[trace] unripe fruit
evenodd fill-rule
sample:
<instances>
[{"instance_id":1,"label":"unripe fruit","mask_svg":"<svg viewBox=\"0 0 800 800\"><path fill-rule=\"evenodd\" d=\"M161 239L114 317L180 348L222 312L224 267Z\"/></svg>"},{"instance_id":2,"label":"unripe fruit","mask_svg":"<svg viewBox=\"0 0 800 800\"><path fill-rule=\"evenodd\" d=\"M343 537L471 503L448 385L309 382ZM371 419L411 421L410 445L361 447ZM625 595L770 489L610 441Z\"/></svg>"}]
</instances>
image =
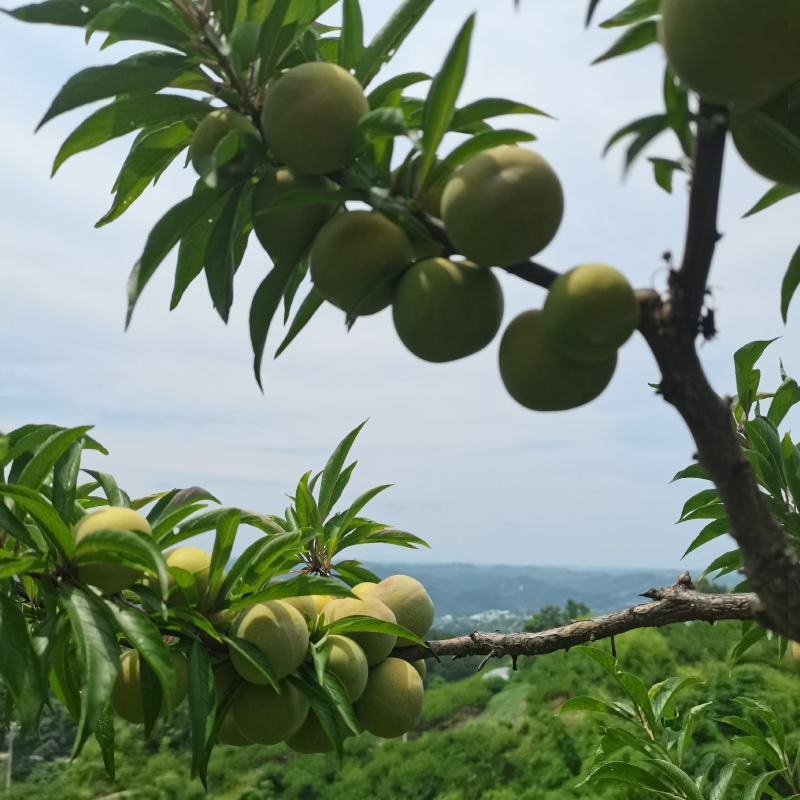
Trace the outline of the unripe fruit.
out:
<instances>
[{"instance_id":1,"label":"unripe fruit","mask_svg":"<svg viewBox=\"0 0 800 800\"><path fill-rule=\"evenodd\" d=\"M431 599L425 588L418 580L406 575L394 575L383 580L378 584L374 596L385 604L394 614L398 624L406 628L419 637L424 637L430 629L434 618L434 607ZM397 647L409 646L414 643L406 639L398 638Z\"/></svg>"},{"instance_id":2,"label":"unripe fruit","mask_svg":"<svg viewBox=\"0 0 800 800\"><path fill-rule=\"evenodd\" d=\"M294 751L305 754L322 753L332 752L334 746L328 737L313 710L309 710L305 720L299 729L286 740L286 744ZM341 718L337 717L339 728L343 737L353 734Z\"/></svg>"},{"instance_id":3,"label":"unripe fruit","mask_svg":"<svg viewBox=\"0 0 800 800\"><path fill-rule=\"evenodd\" d=\"M318 617L322 612L323 608L330 602L334 599L332 596L320 595L310 595L315 605L316 610Z\"/></svg>"},{"instance_id":4,"label":"unripe fruit","mask_svg":"<svg viewBox=\"0 0 800 800\"><path fill-rule=\"evenodd\" d=\"M190 573L194 575L196 584L196 598L197 604L201 604L205 598L208 585L211 561L211 555L200 548L189 546L175 548L164 554L167 567L175 567ZM187 598L179 587L173 590L176 582L171 574L169 578L170 598L170 605L181 605L187 603Z\"/></svg>"},{"instance_id":5,"label":"unripe fruit","mask_svg":"<svg viewBox=\"0 0 800 800\"><path fill-rule=\"evenodd\" d=\"M624 275L612 267L602 264L591 263L578 266L559 276L550 287L541 316L542 323L553 345L568 358L578 361L607 361L632 334L639 322L639 307L634 291Z\"/></svg>"},{"instance_id":6,"label":"unripe fruit","mask_svg":"<svg viewBox=\"0 0 800 800\"><path fill-rule=\"evenodd\" d=\"M234 625L234 635L246 640L256 646L264 655L272 667L278 679L285 677L296 670L304 660L309 642L307 622L297 609L280 601L267 601L253 606L242 613ZM239 673L247 682L262 685L269 682L235 651L231 651L231 660Z\"/></svg>"},{"instance_id":7,"label":"unripe fruit","mask_svg":"<svg viewBox=\"0 0 800 800\"><path fill-rule=\"evenodd\" d=\"M517 146L504 145L481 152L457 170L447 184L442 197L442 217L450 239L461 254L483 266L508 266L527 259L544 249L556 235L563 216L564 200L560 182L555 172L542 157L531 151Z\"/></svg>"},{"instance_id":8,"label":"unripe fruit","mask_svg":"<svg viewBox=\"0 0 800 800\"><path fill-rule=\"evenodd\" d=\"M800 185L800 158L776 137L761 128L754 114L759 113L764 114L796 137L800 137L800 88L796 87L777 96L764 105L749 113L731 115L731 130L736 148L743 159L753 170L765 177L776 182L791 185Z\"/></svg>"},{"instance_id":9,"label":"unripe fruit","mask_svg":"<svg viewBox=\"0 0 800 800\"><path fill-rule=\"evenodd\" d=\"M405 161L391 173L391 184L390 191L392 195L414 198L419 208L424 212L440 220L442 216L441 204L443 192L451 174L451 171L433 185L428 187L422 193L416 191L418 173L421 160L418 158L411 161ZM438 166L440 160L436 159L433 166Z\"/></svg>"},{"instance_id":10,"label":"unripe fruit","mask_svg":"<svg viewBox=\"0 0 800 800\"><path fill-rule=\"evenodd\" d=\"M800 32L800 5L791 0L662 0L659 35L671 67L686 85L709 101L721 104L734 104L744 110L762 103L800 77L800 62L797 49L797 37Z\"/></svg>"},{"instance_id":11,"label":"unripe fruit","mask_svg":"<svg viewBox=\"0 0 800 800\"><path fill-rule=\"evenodd\" d=\"M280 695L270 686L258 686L250 684L244 684L237 693L233 703L233 715L237 728L246 739L259 744L275 744L287 738L300 728L309 710L309 704L304 694L287 681L280 683Z\"/></svg>"},{"instance_id":12,"label":"unripe fruit","mask_svg":"<svg viewBox=\"0 0 800 800\"><path fill-rule=\"evenodd\" d=\"M304 174L323 174L333 172L346 166L355 154L358 121L369 111L369 105L359 82L349 73L338 65L324 62L308 62L292 68L269 85L265 97L262 112L262 127L266 141L278 160Z\"/></svg>"},{"instance_id":13,"label":"unripe fruit","mask_svg":"<svg viewBox=\"0 0 800 800\"><path fill-rule=\"evenodd\" d=\"M412 730L416 724L422 709L424 691L421 677L412 665L402 659L389 658L370 671L366 689L354 706L357 718L365 729L377 736L385 738L392 738L400 736Z\"/></svg>"},{"instance_id":14,"label":"unripe fruit","mask_svg":"<svg viewBox=\"0 0 800 800\"><path fill-rule=\"evenodd\" d=\"M374 592L378 585L378 583L370 582L363 582L351 588L351 592L361 599L367 599L368 596Z\"/></svg>"},{"instance_id":15,"label":"unripe fruit","mask_svg":"<svg viewBox=\"0 0 800 800\"><path fill-rule=\"evenodd\" d=\"M291 606L301 613L307 620L313 623L316 619L318 615L316 604L312 596L306 595L294 597L284 598L281 601Z\"/></svg>"},{"instance_id":16,"label":"unripe fruit","mask_svg":"<svg viewBox=\"0 0 800 800\"><path fill-rule=\"evenodd\" d=\"M465 357L477 352L490 343L499 329L502 319L504 304L500 284L490 269L468 262L455 262L442 258L429 258L414 264L403 276L397 288L393 306L393 320L399 338L412 353L427 361L441 363Z\"/></svg>"},{"instance_id":17,"label":"unripe fruit","mask_svg":"<svg viewBox=\"0 0 800 800\"><path fill-rule=\"evenodd\" d=\"M368 674L368 663L364 652L354 640L345 636L337 635L329 635L326 646L329 652L327 669L337 676L344 686L351 702L356 700L363 692L367 682Z\"/></svg>"},{"instance_id":18,"label":"unripe fruit","mask_svg":"<svg viewBox=\"0 0 800 800\"><path fill-rule=\"evenodd\" d=\"M412 663L412 665L419 675L423 682L426 676L427 671L426 662L424 659L422 659Z\"/></svg>"},{"instance_id":19,"label":"unripe fruit","mask_svg":"<svg viewBox=\"0 0 800 800\"><path fill-rule=\"evenodd\" d=\"M315 287L327 300L345 311L365 315L376 313L390 304L397 279L402 271L413 259L413 247L402 229L379 212L355 211L336 215L323 226L314 240L310 254L310 272Z\"/></svg>"},{"instance_id":20,"label":"unripe fruit","mask_svg":"<svg viewBox=\"0 0 800 800\"><path fill-rule=\"evenodd\" d=\"M299 190L324 190L333 188L333 184L323 177L299 175L287 168L279 168L262 177L253 191L251 210L253 229L259 241L275 264L294 264L305 254L320 229L336 210L336 204L318 204L294 207L272 208L273 204L288 193Z\"/></svg>"},{"instance_id":21,"label":"unripe fruit","mask_svg":"<svg viewBox=\"0 0 800 800\"><path fill-rule=\"evenodd\" d=\"M543 328L541 311L533 310L522 313L512 321L506 330L501 341L499 356L500 371L504 385L513 398L527 408L539 411L559 411L574 408L589 402L600 394L610 381L616 367L616 353L604 361L580 363L566 358L555 347Z\"/></svg>"},{"instance_id":22,"label":"unripe fruit","mask_svg":"<svg viewBox=\"0 0 800 800\"><path fill-rule=\"evenodd\" d=\"M396 618L390 609L380 601L371 597L365 600L348 598L333 601L325 606L324 613L325 620L330 623L352 616L366 616L396 624ZM393 649L396 643L397 637L389 634L368 632L357 632L348 634L363 650L369 666L373 666L386 658Z\"/></svg>"},{"instance_id":23,"label":"unripe fruit","mask_svg":"<svg viewBox=\"0 0 800 800\"><path fill-rule=\"evenodd\" d=\"M195 130L188 151L189 158L198 174L203 175L208 171L209 161L219 143L228 133L236 131L257 137L259 132L248 118L228 108L213 110L203 118Z\"/></svg>"},{"instance_id":24,"label":"unripe fruit","mask_svg":"<svg viewBox=\"0 0 800 800\"><path fill-rule=\"evenodd\" d=\"M112 529L130 532L131 536L151 535L151 528L146 518L133 509L122 507L109 507L86 514L74 526L73 535L76 546L86 536L99 530ZM132 585L139 580L142 574L139 570L116 563L98 560L82 564L78 568L78 576L80 580L97 588L105 595L116 593Z\"/></svg>"},{"instance_id":25,"label":"unripe fruit","mask_svg":"<svg viewBox=\"0 0 800 800\"><path fill-rule=\"evenodd\" d=\"M239 730L232 713L232 705L228 705L228 710L219 728L217 738L220 743L235 746L246 746L252 744ZM216 703L218 704L224 699L234 683L242 679L231 663L226 663L214 670L214 675L216 695Z\"/></svg>"},{"instance_id":26,"label":"unripe fruit","mask_svg":"<svg viewBox=\"0 0 800 800\"><path fill-rule=\"evenodd\" d=\"M249 21L242 21L235 25L230 37L230 46L232 53L240 65L244 66L249 64L257 58L258 54L258 45L262 26L255 22Z\"/></svg>"},{"instance_id":27,"label":"unripe fruit","mask_svg":"<svg viewBox=\"0 0 800 800\"><path fill-rule=\"evenodd\" d=\"M134 724L140 724L144 722L144 711L142 695L139 653L135 650L127 650L120 656L120 668L112 690L111 702L115 712L118 716ZM187 666L185 658L177 651L171 650L170 654L175 668L176 678L176 687L172 707L177 707L186 695L187 683ZM161 716L166 713L166 698L162 698Z\"/></svg>"}]
</instances>

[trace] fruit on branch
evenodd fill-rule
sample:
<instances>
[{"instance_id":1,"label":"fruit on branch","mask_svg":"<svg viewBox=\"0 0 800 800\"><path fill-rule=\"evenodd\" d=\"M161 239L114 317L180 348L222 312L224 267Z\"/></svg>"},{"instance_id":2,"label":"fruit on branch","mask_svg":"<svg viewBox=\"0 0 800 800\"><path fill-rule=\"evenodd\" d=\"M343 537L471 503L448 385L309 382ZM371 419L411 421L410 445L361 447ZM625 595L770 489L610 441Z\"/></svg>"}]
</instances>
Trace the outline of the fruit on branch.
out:
<instances>
[{"instance_id":1,"label":"fruit on branch","mask_svg":"<svg viewBox=\"0 0 800 800\"><path fill-rule=\"evenodd\" d=\"M334 599L332 596L324 595L312 595L310 596L314 603L316 610L317 617L319 616L324 608L330 601Z\"/></svg>"},{"instance_id":2,"label":"fruit on branch","mask_svg":"<svg viewBox=\"0 0 800 800\"><path fill-rule=\"evenodd\" d=\"M791 185L800 185L800 157L797 152L800 147L800 84L774 98L750 112L731 115L731 130L734 143L740 155L751 168L763 176L776 182ZM794 149L781 139L781 134L788 136L792 135L798 140ZM770 123L780 126L786 131L772 131Z\"/></svg>"},{"instance_id":3,"label":"fruit on branch","mask_svg":"<svg viewBox=\"0 0 800 800\"><path fill-rule=\"evenodd\" d=\"M151 528L146 518L133 509L122 507L108 507L86 514L74 526L73 535L76 545L91 533L106 529L112 529L127 532L132 536L151 535ZM111 561L103 561L101 554L94 554L91 562L79 564L77 572L80 580L97 588L105 595L113 594L129 587L139 580L142 574L140 570Z\"/></svg>"},{"instance_id":4,"label":"fruit on branch","mask_svg":"<svg viewBox=\"0 0 800 800\"><path fill-rule=\"evenodd\" d=\"M406 661L395 658L389 658L370 670L366 689L354 706L357 719L366 730L379 737L390 738L401 736L414 728L421 712L424 692L422 680L416 669Z\"/></svg>"},{"instance_id":5,"label":"fruit on branch","mask_svg":"<svg viewBox=\"0 0 800 800\"><path fill-rule=\"evenodd\" d=\"M248 683L243 684L236 693L232 708L234 720L239 731L246 739L259 744L275 744L284 740L298 730L304 721L309 709L309 704L304 694L287 681L280 683L280 694L270 686L259 686Z\"/></svg>"},{"instance_id":6,"label":"fruit on branch","mask_svg":"<svg viewBox=\"0 0 800 800\"><path fill-rule=\"evenodd\" d=\"M379 212L353 211L336 215L323 226L314 240L310 254L310 272L315 287L325 299L349 313L368 315L380 311L391 303L397 278L413 259L414 255L411 243L403 230Z\"/></svg>"},{"instance_id":7,"label":"fruit on branch","mask_svg":"<svg viewBox=\"0 0 800 800\"><path fill-rule=\"evenodd\" d=\"M414 199L419 209L431 216L441 220L442 214L441 206L443 193L451 172L436 181L432 186L428 186L421 192L417 190L417 177L421 161L418 157L410 160L404 160L402 164L392 171L390 191L392 195ZM440 164L437 158L434 163L434 169Z\"/></svg>"},{"instance_id":8,"label":"fruit on branch","mask_svg":"<svg viewBox=\"0 0 800 800\"><path fill-rule=\"evenodd\" d=\"M355 701L363 692L366 685L369 671L366 655L360 646L352 639L345 636L330 634L327 640L326 647L328 651L327 669L337 676L344 686L351 701Z\"/></svg>"},{"instance_id":9,"label":"fruit on branch","mask_svg":"<svg viewBox=\"0 0 800 800\"><path fill-rule=\"evenodd\" d=\"M499 282L490 269L466 261L456 262L441 258L431 258L415 263L403 276L397 288L393 305L394 324L399 337L405 346L418 357L431 362L445 362L465 357L479 351L490 343L500 328L504 306L502 292Z\"/></svg>"},{"instance_id":10,"label":"fruit on branch","mask_svg":"<svg viewBox=\"0 0 800 800\"><path fill-rule=\"evenodd\" d=\"M529 150L514 145L504 145L484 151L456 170L446 186L442 198L442 216L448 236L457 250L467 258L484 266L507 266L526 260L545 248L556 235L563 216L564 202L561 184L555 172L541 156Z\"/></svg>"},{"instance_id":11,"label":"fruit on branch","mask_svg":"<svg viewBox=\"0 0 800 800\"><path fill-rule=\"evenodd\" d=\"M232 713L232 697L230 703L218 730L217 739L220 743L235 746L246 746L252 743L239 730ZM215 668L214 673L216 700L217 707L227 697L228 693L241 678L231 663L227 662Z\"/></svg>"},{"instance_id":12,"label":"fruit on branch","mask_svg":"<svg viewBox=\"0 0 800 800\"><path fill-rule=\"evenodd\" d=\"M800 32L800 4L793 0L662 0L659 35L671 68L687 86L709 101L724 105L732 104L746 110L762 103L800 78L800 59L797 43Z\"/></svg>"},{"instance_id":13,"label":"fruit on branch","mask_svg":"<svg viewBox=\"0 0 800 800\"><path fill-rule=\"evenodd\" d=\"M376 585L374 597L384 603L394 614L398 625L403 626L421 638L427 634L433 624L434 614L434 608L432 600L422 583L412 577L405 575L393 575L383 580ZM398 638L396 647L412 646L412 642L406 639Z\"/></svg>"},{"instance_id":14,"label":"fruit on branch","mask_svg":"<svg viewBox=\"0 0 800 800\"><path fill-rule=\"evenodd\" d=\"M377 587L379 583L371 582L363 582L353 587L351 591L360 599L365 599L373 593Z\"/></svg>"},{"instance_id":15,"label":"fruit on branch","mask_svg":"<svg viewBox=\"0 0 800 800\"><path fill-rule=\"evenodd\" d=\"M279 600L275 600L257 604L243 611L234 624L233 635L248 641L260 650L272 667L278 679L284 678L297 669L305 657L309 642L307 622L297 609ZM234 666L242 677L250 683L262 685L269 683L255 668L236 652L231 650L231 659Z\"/></svg>"},{"instance_id":16,"label":"fruit on branch","mask_svg":"<svg viewBox=\"0 0 800 800\"><path fill-rule=\"evenodd\" d=\"M278 160L302 173L316 175L334 172L346 166L355 155L358 122L370 109L360 83L348 72L338 65L324 62L310 62L293 67L269 85L265 95L261 118L264 135L268 145Z\"/></svg>"},{"instance_id":17,"label":"fruit on branch","mask_svg":"<svg viewBox=\"0 0 800 800\"><path fill-rule=\"evenodd\" d=\"M417 672L420 676L420 678L424 681L427 672L426 663L425 659L421 659L412 663L412 665Z\"/></svg>"},{"instance_id":18,"label":"fruit on branch","mask_svg":"<svg viewBox=\"0 0 800 800\"><path fill-rule=\"evenodd\" d=\"M578 361L607 361L631 336L639 321L639 306L633 289L625 277L617 270L605 264L589 263L578 266L559 276L550 287L541 316L542 323L553 345L568 358Z\"/></svg>"},{"instance_id":19,"label":"fruit on branch","mask_svg":"<svg viewBox=\"0 0 800 800\"><path fill-rule=\"evenodd\" d=\"M145 720L142 692L140 657L138 651L130 649L123 652L120 658L120 668L112 690L111 703L116 714L120 717L134 724L141 724ZM172 707L176 708L186 695L187 683L187 665L184 656L172 649L170 653L175 670L176 681L175 692L172 699ZM160 717L166 713L166 700L162 697Z\"/></svg>"},{"instance_id":20,"label":"fruit on branch","mask_svg":"<svg viewBox=\"0 0 800 800\"><path fill-rule=\"evenodd\" d=\"M168 568L172 567L180 569L193 575L195 580L196 605L202 604L205 598L209 580L211 560L211 555L202 549L190 545L173 549L165 553L165 561ZM169 605L182 605L188 603L189 597L179 586L173 575L169 575L169 586L170 592Z\"/></svg>"},{"instance_id":21,"label":"fruit on branch","mask_svg":"<svg viewBox=\"0 0 800 800\"><path fill-rule=\"evenodd\" d=\"M331 752L335 747L328 737L320 722L318 717L313 710L309 710L305 720L299 729L286 740L286 744L293 750L302 754L324 753ZM343 738L353 734L341 718L337 714L337 724Z\"/></svg>"},{"instance_id":22,"label":"fruit on branch","mask_svg":"<svg viewBox=\"0 0 800 800\"><path fill-rule=\"evenodd\" d=\"M366 616L396 624L396 618L392 611L379 600L370 597L364 600L349 598L333 600L324 607L323 614L326 622L330 623L353 616ZM373 666L386 658L393 649L398 638L390 634L370 632L354 632L347 635L355 641L363 650L369 666Z\"/></svg>"},{"instance_id":23,"label":"fruit on branch","mask_svg":"<svg viewBox=\"0 0 800 800\"><path fill-rule=\"evenodd\" d=\"M293 607L302 614L305 619L312 623L316 621L319 613L313 597L309 595L300 596L285 598L282 599L283 602Z\"/></svg>"},{"instance_id":24,"label":"fruit on branch","mask_svg":"<svg viewBox=\"0 0 800 800\"><path fill-rule=\"evenodd\" d=\"M504 385L513 398L527 408L539 411L561 411L584 405L598 396L610 382L616 366L616 352L603 361L580 362L569 359L558 350L546 332L542 320L542 312L533 309L517 316L509 325L502 338L499 353L500 372Z\"/></svg>"},{"instance_id":25,"label":"fruit on branch","mask_svg":"<svg viewBox=\"0 0 800 800\"><path fill-rule=\"evenodd\" d=\"M226 135L234 131L253 136L259 137L258 131L249 119L243 115L228 108L223 108L212 111L203 118L195 130L188 151L189 158L197 173L202 176L208 172L212 157L217 146Z\"/></svg>"},{"instance_id":26,"label":"fruit on branch","mask_svg":"<svg viewBox=\"0 0 800 800\"><path fill-rule=\"evenodd\" d=\"M251 216L253 229L259 241L274 263L291 265L299 261L308 249L319 230L336 211L336 203L274 208L274 204L294 192L315 190L322 191L335 189L335 185L324 177L300 175L287 168L279 168L268 173L260 179L253 192L251 207Z\"/></svg>"},{"instance_id":27,"label":"fruit on branch","mask_svg":"<svg viewBox=\"0 0 800 800\"><path fill-rule=\"evenodd\" d=\"M229 42L232 54L240 66L245 66L255 61L258 55L258 47L262 26L252 21L244 20L236 24L232 30Z\"/></svg>"}]
</instances>

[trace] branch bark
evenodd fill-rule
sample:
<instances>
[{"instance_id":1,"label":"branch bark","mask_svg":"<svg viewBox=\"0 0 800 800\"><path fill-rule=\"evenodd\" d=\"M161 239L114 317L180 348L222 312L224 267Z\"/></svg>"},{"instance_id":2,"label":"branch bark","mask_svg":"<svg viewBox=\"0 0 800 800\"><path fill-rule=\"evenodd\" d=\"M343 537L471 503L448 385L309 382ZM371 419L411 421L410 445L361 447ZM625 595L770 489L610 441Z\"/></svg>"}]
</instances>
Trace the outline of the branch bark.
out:
<instances>
[{"instance_id":1,"label":"branch bark","mask_svg":"<svg viewBox=\"0 0 800 800\"><path fill-rule=\"evenodd\" d=\"M717 221L727 129L726 109L701 102L697 123L696 145L685 246L680 268L671 272L666 299L649 289L638 292L641 314L639 329L654 355L662 375L660 391L664 399L676 408L688 427L697 446L697 456L718 489L728 515L732 535L741 550L745 575L764 605L758 621L790 639L800 640L800 558L789 542L781 525L773 518L738 441L732 423L729 402L714 392L700 363L696 345L710 270L719 235ZM547 288L557 273L533 262L512 267L507 270L530 282Z\"/></svg>"},{"instance_id":2,"label":"branch bark","mask_svg":"<svg viewBox=\"0 0 800 800\"><path fill-rule=\"evenodd\" d=\"M642 593L652 601L591 619L576 621L568 625L536 633L499 633L477 632L449 639L427 642L428 648L417 646L396 649L392 655L408 661L446 656L461 658L469 656L504 657L535 656L568 649L574 646L616 636L638 628L649 628L690 621L754 620L761 611L760 599L753 593L705 594L695 590L688 575L684 573L673 586Z\"/></svg>"}]
</instances>

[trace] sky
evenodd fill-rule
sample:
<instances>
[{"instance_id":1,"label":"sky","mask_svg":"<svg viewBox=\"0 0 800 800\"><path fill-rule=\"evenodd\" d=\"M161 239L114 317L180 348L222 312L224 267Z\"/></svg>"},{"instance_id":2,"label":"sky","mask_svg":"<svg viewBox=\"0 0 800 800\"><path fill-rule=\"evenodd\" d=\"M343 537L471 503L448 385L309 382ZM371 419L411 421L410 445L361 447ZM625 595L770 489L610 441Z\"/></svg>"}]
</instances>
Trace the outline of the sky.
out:
<instances>
[{"instance_id":1,"label":"sky","mask_svg":"<svg viewBox=\"0 0 800 800\"><path fill-rule=\"evenodd\" d=\"M712 547L679 561L698 528L674 523L693 485L668 481L692 459L693 445L678 415L648 388L659 377L652 357L638 334L621 351L617 373L605 394L584 408L558 414L535 414L513 403L500 382L496 361L499 339L476 356L445 365L426 364L402 349L388 311L362 320L347 334L342 313L325 307L279 360L265 359L263 395L253 379L246 318L252 293L270 266L266 255L252 242L237 278L235 304L226 327L213 310L202 278L191 287L177 312L168 311L175 254L164 263L139 300L131 327L124 333L125 281L155 220L192 189L192 171L173 168L118 221L96 231L92 226L110 205L110 190L129 138L72 158L51 181L51 162L60 143L87 111L65 113L34 135L35 125L64 81L79 68L116 61L133 50L125 44L100 52L99 37L85 47L80 30L28 25L0 18L0 95L3 109L0 145L0 431L32 421L92 425L111 456L88 456L89 465L114 473L132 496L177 486L202 485L226 503L266 513L280 513L300 474L321 467L338 440L363 419L370 419L353 451L359 462L349 496L380 483L396 484L368 507L372 517L424 537L432 549L415 553L377 546L358 554L371 560L529 564L583 567L686 567L699 571L717 551ZM553 116L497 120L536 133L534 148L552 163L564 185L567 212L558 237L536 260L562 270L587 260L610 262L639 286L664 287L663 252L681 252L688 190L679 178L672 196L655 187L646 161L623 180L620 151L600 157L610 133L636 117L659 111L663 57L657 48L592 68L588 64L613 41L614 32L583 29L584 3L524 0L516 13L510 0L437 0L381 76L408 71L435 72L466 15L476 9L477 22L462 103L486 96L505 96L543 109ZM747 221L740 218L769 185L749 171L730 150L726 164L721 220L723 235L711 278L720 336L702 347L702 358L719 392L733 392L733 351L750 340L783 336L765 359L765 375L777 378L778 356L795 375L800 369L797 310L784 328L779 313L779 282L797 243L797 199ZM519 312L543 304L543 290L503 274L507 323ZM364 2L367 36L383 24L398 0ZM676 156L674 143L663 138L650 154ZM606 0L600 11L609 14L624 4ZM282 333L275 329L270 340L273 353Z\"/></svg>"}]
</instances>

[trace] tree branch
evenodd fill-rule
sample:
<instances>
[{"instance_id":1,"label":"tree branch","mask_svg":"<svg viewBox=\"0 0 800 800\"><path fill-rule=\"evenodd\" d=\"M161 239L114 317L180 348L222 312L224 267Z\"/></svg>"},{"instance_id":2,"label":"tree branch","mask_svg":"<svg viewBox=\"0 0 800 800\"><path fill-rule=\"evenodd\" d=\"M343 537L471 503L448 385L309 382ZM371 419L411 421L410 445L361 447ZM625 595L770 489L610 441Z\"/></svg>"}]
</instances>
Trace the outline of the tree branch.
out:
<instances>
[{"instance_id":1,"label":"tree branch","mask_svg":"<svg viewBox=\"0 0 800 800\"><path fill-rule=\"evenodd\" d=\"M446 656L457 658L471 656L504 657L535 656L568 649L574 646L616 636L635 629L659 627L675 623L692 621L753 620L760 611L759 598L753 593L707 594L695 591L687 572L672 586L642 593L653 601L590 619L576 621L561 627L535 633L499 633L477 632L449 639L428 642L428 648L417 646L396 649L392 655L408 661Z\"/></svg>"}]
</instances>

